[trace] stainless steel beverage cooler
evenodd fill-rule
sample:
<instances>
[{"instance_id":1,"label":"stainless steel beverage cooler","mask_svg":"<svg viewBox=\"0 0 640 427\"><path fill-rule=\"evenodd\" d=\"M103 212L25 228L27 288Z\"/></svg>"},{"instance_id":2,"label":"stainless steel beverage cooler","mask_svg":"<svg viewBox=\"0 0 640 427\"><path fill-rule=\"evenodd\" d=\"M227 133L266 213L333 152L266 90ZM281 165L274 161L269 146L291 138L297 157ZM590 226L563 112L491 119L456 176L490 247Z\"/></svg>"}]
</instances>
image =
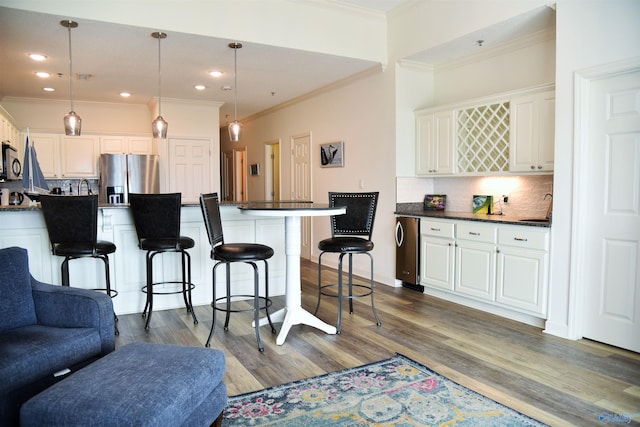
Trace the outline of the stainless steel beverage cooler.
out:
<instances>
[{"instance_id":1,"label":"stainless steel beverage cooler","mask_svg":"<svg viewBox=\"0 0 640 427\"><path fill-rule=\"evenodd\" d=\"M100 192L99 201L105 204L115 204L128 203L128 197L129 193L159 193L159 161L157 155L120 154L103 154L100 156L99 175Z\"/></svg>"},{"instance_id":2,"label":"stainless steel beverage cooler","mask_svg":"<svg viewBox=\"0 0 640 427\"><path fill-rule=\"evenodd\" d=\"M396 217L397 222L395 229L396 251L396 279L402 281L403 286L423 292L425 288L420 284L419 267L419 219L410 217Z\"/></svg>"}]
</instances>

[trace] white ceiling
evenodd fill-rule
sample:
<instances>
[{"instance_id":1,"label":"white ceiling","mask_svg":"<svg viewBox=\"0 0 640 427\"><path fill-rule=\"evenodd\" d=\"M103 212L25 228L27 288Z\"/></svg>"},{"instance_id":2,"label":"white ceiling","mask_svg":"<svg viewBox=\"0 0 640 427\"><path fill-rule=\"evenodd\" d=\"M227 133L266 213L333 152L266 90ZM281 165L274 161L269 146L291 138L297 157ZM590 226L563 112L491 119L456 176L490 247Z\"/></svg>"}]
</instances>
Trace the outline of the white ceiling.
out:
<instances>
[{"instance_id":1,"label":"white ceiling","mask_svg":"<svg viewBox=\"0 0 640 427\"><path fill-rule=\"evenodd\" d=\"M158 41L150 36L156 29L128 26L81 19L78 27L72 30L73 75L91 75L87 80L73 80L73 100L145 104L158 95ZM0 7L0 100L6 97L37 98L69 100L69 83L68 30L59 23L67 17ZM244 42L243 48L238 50L238 119L244 118L304 95L323 87L380 65L370 61ZM233 50L227 46L232 40L171 32L161 43L162 61L162 98L224 102L220 114L221 126L233 119L233 91L221 88L233 86ZM545 18L528 16L487 30L482 35L490 45L533 31L549 23L548 12L542 11ZM406 59L428 63L436 63L470 53L478 34L471 34L451 43ZM337 4L347 5L382 14L410 0L332 0ZM39 52L48 56L46 63L35 63L26 56L26 52ZM33 74L39 70L55 73L50 79L40 79ZM223 77L215 79L205 73L214 69L225 71ZM56 88L54 93L42 92L44 85ZM206 91L195 91L195 83L207 86ZM133 95L125 100L118 94L126 90Z\"/></svg>"}]
</instances>

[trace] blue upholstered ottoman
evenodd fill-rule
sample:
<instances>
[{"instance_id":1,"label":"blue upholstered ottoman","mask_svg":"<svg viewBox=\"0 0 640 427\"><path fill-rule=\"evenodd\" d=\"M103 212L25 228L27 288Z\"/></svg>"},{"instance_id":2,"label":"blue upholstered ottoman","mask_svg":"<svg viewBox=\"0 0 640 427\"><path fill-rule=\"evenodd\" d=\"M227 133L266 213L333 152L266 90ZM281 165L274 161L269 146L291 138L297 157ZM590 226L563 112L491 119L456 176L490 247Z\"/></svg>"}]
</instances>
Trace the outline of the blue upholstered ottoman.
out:
<instances>
[{"instance_id":1,"label":"blue upholstered ottoman","mask_svg":"<svg viewBox=\"0 0 640 427\"><path fill-rule=\"evenodd\" d=\"M205 348L145 343L135 343L124 346L75 373L27 401L21 408L20 421L23 426L209 426L218 419L227 403L226 385L222 380L225 373L225 356L221 351Z\"/></svg>"}]
</instances>

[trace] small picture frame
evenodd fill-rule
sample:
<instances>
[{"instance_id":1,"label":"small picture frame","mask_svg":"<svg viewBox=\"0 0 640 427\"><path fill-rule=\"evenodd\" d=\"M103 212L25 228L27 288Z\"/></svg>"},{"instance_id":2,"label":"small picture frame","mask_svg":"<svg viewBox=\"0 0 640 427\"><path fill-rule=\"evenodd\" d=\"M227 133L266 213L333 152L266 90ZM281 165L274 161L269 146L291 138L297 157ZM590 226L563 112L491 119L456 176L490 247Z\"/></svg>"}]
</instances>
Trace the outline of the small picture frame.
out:
<instances>
[{"instance_id":1,"label":"small picture frame","mask_svg":"<svg viewBox=\"0 0 640 427\"><path fill-rule=\"evenodd\" d=\"M324 168L331 167L344 167L344 141L340 141L336 142L326 143L320 145L320 166Z\"/></svg>"},{"instance_id":2,"label":"small picture frame","mask_svg":"<svg viewBox=\"0 0 640 427\"><path fill-rule=\"evenodd\" d=\"M253 176L259 176L260 172L260 168L258 163L254 164L251 164L250 167L250 175Z\"/></svg>"}]
</instances>

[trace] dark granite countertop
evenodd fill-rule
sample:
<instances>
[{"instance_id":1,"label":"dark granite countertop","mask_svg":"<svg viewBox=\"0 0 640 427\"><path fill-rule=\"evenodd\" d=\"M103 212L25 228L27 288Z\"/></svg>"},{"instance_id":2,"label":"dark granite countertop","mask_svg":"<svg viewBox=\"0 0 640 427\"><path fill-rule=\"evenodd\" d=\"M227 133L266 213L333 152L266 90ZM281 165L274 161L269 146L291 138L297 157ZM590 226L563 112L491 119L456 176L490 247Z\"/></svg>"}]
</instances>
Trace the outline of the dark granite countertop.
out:
<instances>
[{"instance_id":1,"label":"dark granite countertop","mask_svg":"<svg viewBox=\"0 0 640 427\"><path fill-rule=\"evenodd\" d=\"M539 218L520 217L505 215L498 215L476 214L468 212L432 211L423 210L423 203L400 203L396 204L396 209L395 214L401 216L406 216L421 217L439 219L463 220L494 223L531 226L549 228L552 222L543 218Z\"/></svg>"}]
</instances>

